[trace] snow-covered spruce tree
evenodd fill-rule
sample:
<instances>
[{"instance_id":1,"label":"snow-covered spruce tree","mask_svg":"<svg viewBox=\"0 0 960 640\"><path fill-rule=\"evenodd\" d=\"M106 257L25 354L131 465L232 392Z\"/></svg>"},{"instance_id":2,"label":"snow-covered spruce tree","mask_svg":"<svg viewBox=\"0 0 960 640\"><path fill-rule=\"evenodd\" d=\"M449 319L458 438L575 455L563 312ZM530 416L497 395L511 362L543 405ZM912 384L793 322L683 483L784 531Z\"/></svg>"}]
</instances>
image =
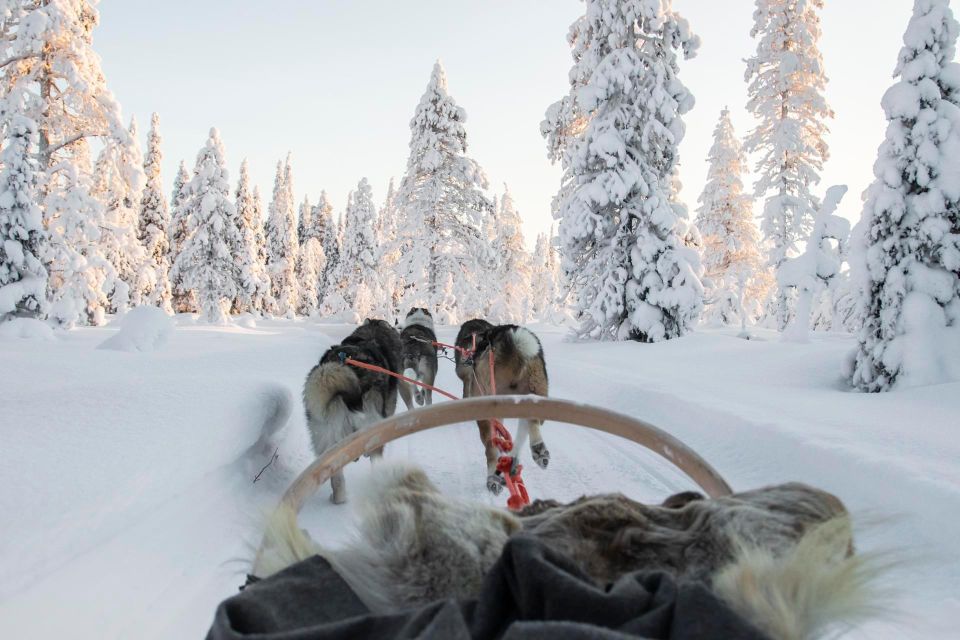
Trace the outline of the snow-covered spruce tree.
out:
<instances>
[{"instance_id":1,"label":"snow-covered spruce tree","mask_svg":"<svg viewBox=\"0 0 960 640\"><path fill-rule=\"evenodd\" d=\"M171 289L169 278L170 256L169 232L171 220L166 198L162 192L161 171L162 152L160 148L161 140L159 132L159 115L153 112L152 116L144 167L146 182L140 202L138 237L143 246L154 275L153 288L143 293L143 303L159 307L172 314Z\"/></svg>"},{"instance_id":2,"label":"snow-covered spruce tree","mask_svg":"<svg viewBox=\"0 0 960 640\"><path fill-rule=\"evenodd\" d=\"M782 332L785 340L804 342L808 339L814 295L824 288L832 292L831 286L839 272L850 231L849 221L833 213L847 190L845 184L829 188L817 215L803 254L785 261L778 270L776 275L779 287L784 290L794 287L797 291L796 311L790 325Z\"/></svg>"},{"instance_id":3,"label":"snow-covered spruce tree","mask_svg":"<svg viewBox=\"0 0 960 640\"><path fill-rule=\"evenodd\" d=\"M102 325L108 306L107 292L115 290L118 278L115 268L105 257L101 248L101 230L104 225L104 209L102 204L91 195L87 181L81 178L73 165L68 163L58 175L58 189L47 194L44 215L49 236L49 246L43 262L48 265L49 278L48 291L50 304L48 317L68 329L78 324Z\"/></svg>"},{"instance_id":4,"label":"snow-covered spruce tree","mask_svg":"<svg viewBox=\"0 0 960 640\"><path fill-rule=\"evenodd\" d=\"M403 307L420 306L437 309L445 298L445 274L452 274L454 283L466 294L473 290L482 266L492 261L489 245L481 236L482 212L491 210L491 203L482 191L488 186L486 176L478 164L466 156L465 112L448 93L444 69L439 61L434 66L430 80L410 123L411 137L407 169L396 196L398 261L396 269L405 289Z\"/></svg>"},{"instance_id":5,"label":"snow-covered spruce tree","mask_svg":"<svg viewBox=\"0 0 960 640\"><path fill-rule=\"evenodd\" d=\"M184 290L194 290L202 316L205 322L223 324L227 322L230 302L236 297L236 271L233 252L239 244L239 231L235 223L236 209L230 200L228 176L225 166L223 147L217 130L212 127L206 144L198 154L194 175L187 189L187 197L182 205L188 212L188 236L172 267L171 279L180 283Z\"/></svg>"},{"instance_id":6,"label":"snow-covered spruce tree","mask_svg":"<svg viewBox=\"0 0 960 640\"><path fill-rule=\"evenodd\" d=\"M377 261L379 254L375 230L377 216L371 188L366 178L362 178L359 182L356 190L351 193L345 214L345 222L343 244L341 256L341 279L344 298L361 320L367 317L374 317L392 319L392 301L385 293L382 285ZM361 288L365 289L364 296L359 295Z\"/></svg>"},{"instance_id":7,"label":"snow-covered spruce tree","mask_svg":"<svg viewBox=\"0 0 960 640\"><path fill-rule=\"evenodd\" d=\"M189 237L190 230L189 211L184 205L188 198L190 176L186 169L184 161L181 160L174 181L171 197L171 219L169 233L171 266L175 263ZM180 313L190 313L198 310L194 292L183 288L180 283L171 272L169 279L171 283L172 305L175 312Z\"/></svg>"},{"instance_id":8,"label":"snow-covered spruce tree","mask_svg":"<svg viewBox=\"0 0 960 640\"><path fill-rule=\"evenodd\" d=\"M0 173L0 323L12 316L44 317L46 309L47 272L42 262L47 246L47 236L43 225L42 214L36 200L35 157L31 154L37 142L36 123L23 116L12 116L6 127L7 137L0 158L2 169Z\"/></svg>"},{"instance_id":9,"label":"snow-covered spruce tree","mask_svg":"<svg viewBox=\"0 0 960 640\"><path fill-rule=\"evenodd\" d=\"M671 201L671 180L684 130L682 115L692 108L694 100L678 77L678 49L691 58L700 44L685 20L672 10L670 0L587 0L586 15L572 25L570 36L575 64L570 73L570 93L549 108L541 126L553 160L560 160L565 172L554 206L554 215L559 219L564 271L575 292L580 337L657 341L684 335L692 326L702 307L702 287L696 273L699 261L695 251L685 247L679 234L686 229Z\"/></svg>"},{"instance_id":10,"label":"snow-covered spruce tree","mask_svg":"<svg viewBox=\"0 0 960 640\"><path fill-rule=\"evenodd\" d=\"M78 222L75 216L80 210L99 216L87 201L90 175L87 139L96 138L106 145L115 140L124 145L130 137L121 120L119 107L107 89L98 58L91 48L92 32L99 20L92 0L45 0L41 2L10 1L2 4L0 24L0 56L4 78L0 85L0 139L6 139L16 117L24 117L36 123L38 142L35 149L37 199L43 212L45 228L52 225L51 213L73 223ZM97 293L87 290L87 286L114 286L114 279L102 271L98 247L86 243L91 234L61 227L51 237L50 251L45 261L49 276L48 295L57 301L58 312L77 311L75 318L54 317L70 325L102 318L102 310L96 306ZM77 284L68 292L76 297L70 301L63 300L66 293L55 290L62 283ZM85 243L75 247L53 246L70 236ZM96 217L91 224L100 228L102 220ZM87 255L90 260L77 260L76 255ZM90 269L92 273L78 273L77 269ZM49 260L70 260L66 264Z\"/></svg>"},{"instance_id":11,"label":"snow-covered spruce tree","mask_svg":"<svg viewBox=\"0 0 960 640\"><path fill-rule=\"evenodd\" d=\"M516 210L510 191L506 188L500 200L496 224L496 236L493 242L493 250L497 257L498 268L495 277L497 292L491 298L492 303L490 314L493 319L501 323L521 324L527 321L531 314L531 281L532 273L530 257L525 248L520 215Z\"/></svg>"},{"instance_id":12,"label":"snow-covered spruce tree","mask_svg":"<svg viewBox=\"0 0 960 640\"><path fill-rule=\"evenodd\" d=\"M270 292L270 280L266 269L262 218L260 210L258 190L251 192L249 184L249 172L247 160L245 158L240 167L240 175L235 196L236 220L238 227L238 238L240 245L234 258L237 271L237 289L233 304L233 310L237 313L251 312L262 313L267 305Z\"/></svg>"},{"instance_id":13,"label":"snow-covered spruce tree","mask_svg":"<svg viewBox=\"0 0 960 640\"><path fill-rule=\"evenodd\" d=\"M105 255L117 271L118 279L113 290L108 293L112 310L118 313L124 312L130 304L139 305L142 301L144 292L153 289L156 278L153 268L148 263L146 251L137 236L140 201L144 184L143 159L137 138L136 121L131 121L129 133L126 139L108 139L98 158L94 168L93 195L105 205L104 222L101 237L101 245Z\"/></svg>"},{"instance_id":14,"label":"snow-covered spruce tree","mask_svg":"<svg viewBox=\"0 0 960 640\"><path fill-rule=\"evenodd\" d=\"M541 233L537 237L534 250L531 260L532 265L530 287L531 292L530 301L530 312L533 319L544 320L548 311L551 299L555 296L554 286L549 270L549 240L546 233Z\"/></svg>"},{"instance_id":15,"label":"snow-covered spruce tree","mask_svg":"<svg viewBox=\"0 0 960 640\"><path fill-rule=\"evenodd\" d=\"M266 235L268 251L268 270L270 275L273 306L272 313L282 316L293 317L296 311L298 296L297 292L296 265L298 252L297 223L292 187L292 172L289 154L285 164L278 161L273 194L266 226Z\"/></svg>"},{"instance_id":16,"label":"snow-covered spruce tree","mask_svg":"<svg viewBox=\"0 0 960 640\"><path fill-rule=\"evenodd\" d=\"M309 197L305 195L303 200L300 205L297 216L298 222L297 229L298 243L302 245L310 236L312 225L312 208L309 201Z\"/></svg>"},{"instance_id":17,"label":"snow-covered spruce tree","mask_svg":"<svg viewBox=\"0 0 960 640\"><path fill-rule=\"evenodd\" d=\"M320 299L321 276L326 264L326 260L320 240L315 237L308 237L305 243L301 244L297 267L297 277L299 284L298 313L305 316L311 316L317 313L319 309Z\"/></svg>"},{"instance_id":18,"label":"snow-covered spruce tree","mask_svg":"<svg viewBox=\"0 0 960 640\"><path fill-rule=\"evenodd\" d=\"M401 309L403 290L403 283L397 272L397 266L400 257L397 239L397 226L396 191L393 178L391 176L386 197L377 219L377 233L379 253L378 265L379 263L380 280L384 287L384 292L391 300L393 315L399 315L406 312Z\"/></svg>"},{"instance_id":19,"label":"snow-covered spruce tree","mask_svg":"<svg viewBox=\"0 0 960 640\"><path fill-rule=\"evenodd\" d=\"M742 176L748 169L740 142L735 134L728 109L724 108L714 132L714 141L708 156L709 165L706 183L699 199L696 222L702 238L703 265L706 279L710 284L710 298L714 301L705 309L705 319L722 323L740 322L743 327L748 319L755 319L768 292L771 276L761 253L759 234L753 221L752 198L743 192Z\"/></svg>"},{"instance_id":20,"label":"snow-covered spruce tree","mask_svg":"<svg viewBox=\"0 0 960 640\"><path fill-rule=\"evenodd\" d=\"M897 81L885 94L881 102L888 121L885 141L881 144L874 168L875 181L867 190L862 219L858 225L859 247L853 247L851 265L862 293L859 344L848 363L846 374L854 388L870 392L886 391L897 385L931 384L960 377L960 109L960 65L954 62L959 26L946 0L916 0L895 71Z\"/></svg>"},{"instance_id":21,"label":"snow-covered spruce tree","mask_svg":"<svg viewBox=\"0 0 960 640\"><path fill-rule=\"evenodd\" d=\"M757 39L757 54L747 60L746 80L749 94L748 109L760 122L745 140L746 151L761 154L755 168L759 176L754 188L757 199L767 196L763 211L761 230L770 247L768 262L775 270L797 250L797 243L808 237L819 203L810 188L819 181L819 172L828 157L828 147L824 138L828 130L824 120L834 116L823 95L827 80L818 46L821 33L818 12L823 7L823 0L757 0L751 35ZM780 331L785 328L791 316L791 300L782 288L771 298L768 313Z\"/></svg>"}]
</instances>

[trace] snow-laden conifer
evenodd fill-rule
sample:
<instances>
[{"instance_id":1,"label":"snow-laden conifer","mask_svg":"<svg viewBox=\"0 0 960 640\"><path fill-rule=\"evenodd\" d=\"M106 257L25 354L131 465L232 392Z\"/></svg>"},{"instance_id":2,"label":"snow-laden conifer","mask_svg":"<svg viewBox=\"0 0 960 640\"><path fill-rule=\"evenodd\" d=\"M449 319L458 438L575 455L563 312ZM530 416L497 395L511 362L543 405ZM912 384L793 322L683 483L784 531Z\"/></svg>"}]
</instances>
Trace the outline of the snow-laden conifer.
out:
<instances>
[{"instance_id":1,"label":"snow-laden conifer","mask_svg":"<svg viewBox=\"0 0 960 640\"><path fill-rule=\"evenodd\" d=\"M830 292L841 267L842 259L850 233L850 222L834 213L847 189L845 185L830 187L818 212L804 252L797 257L788 259L778 269L776 276L780 290L795 288L797 293L797 304L793 320L784 332L784 339L802 342L807 340L815 294L824 289Z\"/></svg>"},{"instance_id":2,"label":"snow-laden conifer","mask_svg":"<svg viewBox=\"0 0 960 640\"><path fill-rule=\"evenodd\" d=\"M758 177L754 195L767 198L763 210L761 230L770 247L768 261L774 270L798 250L798 244L809 235L819 203L811 188L819 182L819 172L828 157L825 120L834 116L823 95L827 80L819 48L820 24L818 12L823 6L823 0L757 0L751 35L758 40L756 54L747 61L748 109L760 123L745 139L746 151L760 155L755 168ZM769 315L781 331L785 328L791 316L791 299L782 288L770 300Z\"/></svg>"},{"instance_id":3,"label":"snow-laden conifer","mask_svg":"<svg viewBox=\"0 0 960 640\"><path fill-rule=\"evenodd\" d=\"M259 206L259 192L250 190L248 162L244 160L241 165L239 179L235 196L236 218L240 245L235 260L237 271L237 290L233 305L235 311L239 313L247 312L262 313L267 309L270 292L270 280L266 269L262 215Z\"/></svg>"},{"instance_id":4,"label":"snow-laden conifer","mask_svg":"<svg viewBox=\"0 0 960 640\"><path fill-rule=\"evenodd\" d=\"M143 303L159 307L172 314L171 297L171 288L169 280L170 259L169 231L171 222L167 201L162 191L161 170L162 156L158 114L154 113L151 119L151 126L148 138L147 151L144 161L144 171L146 182L140 201L138 237L143 246L154 277L149 290L143 292Z\"/></svg>"},{"instance_id":5,"label":"snow-laden conifer","mask_svg":"<svg viewBox=\"0 0 960 640\"><path fill-rule=\"evenodd\" d=\"M570 93L549 108L541 128L553 159L561 161L564 171L561 188L554 202L562 246L564 271L576 293L576 312L581 323L579 335L599 339L630 339L656 341L680 336L690 329L702 307L702 287L697 275L699 261L696 252L684 246L681 234L686 228L671 199L671 183L684 130L682 116L692 108L694 99L679 78L678 51L691 58L700 43L684 19L674 12L670 0L587 0L586 14L572 26L569 38L575 63L570 73Z\"/></svg>"},{"instance_id":6,"label":"snow-laden conifer","mask_svg":"<svg viewBox=\"0 0 960 640\"><path fill-rule=\"evenodd\" d=\"M342 293L344 297L361 319L371 315L380 318L392 318L392 301L385 294L380 278L378 263L379 252L375 231L377 215L371 188L366 178L361 178L355 191L351 192L346 210L343 243L341 255L341 279ZM363 295L359 294L363 288Z\"/></svg>"},{"instance_id":7,"label":"snow-laden conifer","mask_svg":"<svg viewBox=\"0 0 960 640\"><path fill-rule=\"evenodd\" d=\"M321 278L326 262L321 242L317 237L308 237L306 242L301 244L297 267L297 276L299 284L298 313L305 316L311 316L317 313L321 299L319 296L322 283Z\"/></svg>"},{"instance_id":8,"label":"snow-laden conifer","mask_svg":"<svg viewBox=\"0 0 960 640\"><path fill-rule=\"evenodd\" d=\"M187 171L184 161L181 160L174 180L170 203L171 217L169 234L171 267L175 262L189 236L190 223L189 218L189 211L184 205L188 197L190 175ZM170 277L172 300L172 305L175 312L193 312L197 310L196 301L193 291L185 290L171 271Z\"/></svg>"},{"instance_id":9,"label":"snow-laden conifer","mask_svg":"<svg viewBox=\"0 0 960 640\"><path fill-rule=\"evenodd\" d=\"M474 287L477 275L492 258L488 245L481 236L482 212L490 210L491 204L483 191L487 186L487 178L478 164L466 156L465 112L448 93L445 71L439 61L434 66L430 80L411 121L410 153L405 174L396 196L398 261L397 271L404 284L404 306L423 306L437 309L447 298L445 276L452 275L455 285L463 288Z\"/></svg>"},{"instance_id":10,"label":"snow-laden conifer","mask_svg":"<svg viewBox=\"0 0 960 640\"><path fill-rule=\"evenodd\" d=\"M889 125L874 166L875 181L867 190L862 217L851 253L856 288L861 292L859 343L846 372L853 386L867 392L885 391L900 383L914 385L960 378L960 143L960 65L954 62L959 27L947 0L916 0L895 71L896 81L881 101Z\"/></svg>"},{"instance_id":11,"label":"snow-laden conifer","mask_svg":"<svg viewBox=\"0 0 960 640\"><path fill-rule=\"evenodd\" d=\"M298 298L296 272L296 265L298 253L297 222L293 193L292 172L289 154L285 163L278 162L273 194L266 226L266 235L268 251L268 269L271 279L271 291L274 308L272 312L278 315L291 317L295 315Z\"/></svg>"},{"instance_id":12,"label":"snow-laden conifer","mask_svg":"<svg viewBox=\"0 0 960 640\"><path fill-rule=\"evenodd\" d=\"M705 309L705 320L722 323L746 322L757 318L768 291L771 276L761 253L759 234L753 221L752 198L743 192L742 175L748 170L741 144L735 134L728 109L724 108L714 132L714 141L708 156L709 165L706 183L699 199L696 222L702 239L702 255L706 281L710 283L710 296L712 303Z\"/></svg>"},{"instance_id":13,"label":"snow-laden conifer","mask_svg":"<svg viewBox=\"0 0 960 640\"><path fill-rule=\"evenodd\" d=\"M123 139L108 139L94 166L93 195L103 202L105 209L101 240L101 247L105 256L113 265L118 277L113 290L108 293L112 309L121 314L132 304L136 306L142 303L144 291L152 289L157 277L148 261L146 252L138 237L139 207L145 180L143 172L143 159L137 138L137 123L132 119L127 137Z\"/></svg>"},{"instance_id":14,"label":"snow-laden conifer","mask_svg":"<svg viewBox=\"0 0 960 640\"><path fill-rule=\"evenodd\" d=\"M47 246L47 235L43 225L42 214L37 202L35 158L32 153L37 141L36 123L23 116L13 116L6 128L7 135L0 158L0 266L0 322L12 316L44 317L46 309L47 271L42 262Z\"/></svg>"},{"instance_id":15,"label":"snow-laden conifer","mask_svg":"<svg viewBox=\"0 0 960 640\"><path fill-rule=\"evenodd\" d=\"M204 320L211 323L226 323L231 301L236 297L236 272L233 251L239 244L239 231L235 223L236 211L230 198L228 176L225 166L223 147L217 130L212 127L206 144L198 154L193 177L187 189L187 197L182 206L188 210L188 236L172 268L171 279L180 283L185 290L194 290Z\"/></svg>"},{"instance_id":16,"label":"snow-laden conifer","mask_svg":"<svg viewBox=\"0 0 960 640\"><path fill-rule=\"evenodd\" d=\"M130 143L129 134L122 121L119 107L106 85L99 58L91 49L92 33L98 22L98 14L91 0L45 0L41 2L10 1L3 4L0 25L0 58L3 62L3 81L0 85L0 140L8 139L10 126L17 127L17 118L24 117L36 124L38 140L33 151L36 173L37 201L43 212L44 225L49 229L56 219L57 229L51 235L51 245L46 264L49 274L48 293L62 313L56 318L68 324L99 320L104 312L97 304L101 294L87 290L87 286L108 286L113 294L125 288L101 269L102 249L97 245L91 245L92 229L104 227L103 216L94 213L96 207L88 201L91 185L89 139L104 145ZM88 226L77 218L81 211L93 214ZM74 247L62 246L73 237L81 244ZM69 283L68 290L57 291L61 283ZM77 224L88 228L89 233L78 228ZM76 298L66 301L67 294Z\"/></svg>"},{"instance_id":17,"label":"snow-laden conifer","mask_svg":"<svg viewBox=\"0 0 960 640\"><path fill-rule=\"evenodd\" d=\"M522 222L509 190L505 188L504 194L500 197L496 223L496 236L493 242L493 250L497 258L498 267L495 277L496 294L492 296L490 315L497 322L504 323L523 324L529 319L531 312L531 280L532 274L530 257L525 248L522 230Z\"/></svg>"}]
</instances>

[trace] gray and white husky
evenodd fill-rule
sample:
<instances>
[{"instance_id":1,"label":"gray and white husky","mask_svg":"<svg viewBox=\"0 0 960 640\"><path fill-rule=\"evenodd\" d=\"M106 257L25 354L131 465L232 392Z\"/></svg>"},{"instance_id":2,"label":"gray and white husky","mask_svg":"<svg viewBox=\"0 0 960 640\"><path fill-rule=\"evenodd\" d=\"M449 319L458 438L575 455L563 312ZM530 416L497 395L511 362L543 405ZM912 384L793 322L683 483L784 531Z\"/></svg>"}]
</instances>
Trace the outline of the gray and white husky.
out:
<instances>
[{"instance_id":1,"label":"gray and white husky","mask_svg":"<svg viewBox=\"0 0 960 640\"><path fill-rule=\"evenodd\" d=\"M438 368L437 348L434 344L436 337L432 315L427 308L411 308L407 314L401 334L404 375L408 377L432 386L434 384ZM418 405L432 405L432 390L416 386L413 391L414 399Z\"/></svg>"},{"instance_id":2,"label":"gray and white husky","mask_svg":"<svg viewBox=\"0 0 960 640\"><path fill-rule=\"evenodd\" d=\"M392 376L347 364L346 358L376 366L400 374L402 361L402 349L399 334L390 324L382 320L368 320L340 343L330 347L308 374L303 391L303 400L311 442L315 453L319 457L341 440L393 414L396 410L398 392L409 410L412 405L409 387ZM333 503L341 504L346 500L344 475L340 471L331 478ZM382 448L371 455L382 457Z\"/></svg>"}]
</instances>

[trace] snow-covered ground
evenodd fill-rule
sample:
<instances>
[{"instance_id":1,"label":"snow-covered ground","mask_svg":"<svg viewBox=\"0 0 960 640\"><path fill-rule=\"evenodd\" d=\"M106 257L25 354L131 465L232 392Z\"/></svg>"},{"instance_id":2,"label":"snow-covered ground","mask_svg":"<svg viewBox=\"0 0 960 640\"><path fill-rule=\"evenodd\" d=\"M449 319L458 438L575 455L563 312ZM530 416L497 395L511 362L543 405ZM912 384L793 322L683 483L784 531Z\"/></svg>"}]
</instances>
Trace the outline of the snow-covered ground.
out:
<instances>
[{"instance_id":1,"label":"snow-covered ground","mask_svg":"<svg viewBox=\"0 0 960 640\"><path fill-rule=\"evenodd\" d=\"M117 339L118 326L70 331L45 340L28 331L0 336L0 509L5 527L0 542L0 638L184 638L204 635L216 604L242 584L262 515L311 458L298 396L304 375L328 345L351 327L311 322L261 321L254 326L210 327L180 319L172 332L147 320L127 322L129 336ZM532 325L544 342L553 396L593 403L643 418L670 431L702 453L738 490L795 479L840 495L861 524L858 549L902 551L908 559L895 576L902 590L894 602L907 613L904 625L871 624L865 637L951 637L960 608L960 382L869 396L846 391L838 371L852 340L846 335L816 334L809 344L783 343L770 333L748 342L725 330L707 330L659 345L567 343L561 329ZM585 493L617 490L642 500L656 501L692 484L667 464L633 444L584 429L550 423L543 432L553 457L547 472L527 463L526 482L533 496L570 499ZM502 504L485 492L483 455L474 424L424 432L387 446L388 458L406 457L424 466L445 491L462 498ZM305 510L301 521L320 542L336 545L348 534L352 510L330 504L326 486ZM294 408L286 429L267 442L257 440L283 394L289 392ZM355 497L371 464L364 460L347 468L348 492ZM451 364L442 360L438 385L459 392ZM279 456L255 485L252 481L277 445ZM439 336L451 340L456 328L446 328ZM96 348L111 338L112 349Z\"/></svg>"}]
</instances>

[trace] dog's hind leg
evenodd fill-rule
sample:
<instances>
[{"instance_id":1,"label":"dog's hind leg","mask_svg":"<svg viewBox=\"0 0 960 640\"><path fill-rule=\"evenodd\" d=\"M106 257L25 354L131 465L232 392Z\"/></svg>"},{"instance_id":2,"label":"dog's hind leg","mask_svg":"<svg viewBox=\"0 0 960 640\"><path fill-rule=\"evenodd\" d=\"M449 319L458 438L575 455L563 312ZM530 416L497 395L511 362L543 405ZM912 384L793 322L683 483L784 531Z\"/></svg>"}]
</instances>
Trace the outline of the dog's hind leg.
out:
<instances>
[{"instance_id":1,"label":"dog's hind leg","mask_svg":"<svg viewBox=\"0 0 960 640\"><path fill-rule=\"evenodd\" d=\"M537 465L544 469L548 467L550 459L550 454L542 437L541 432L541 428L542 422L538 420L528 420L520 422L527 422L529 431L531 453L534 460Z\"/></svg>"},{"instance_id":2,"label":"dog's hind leg","mask_svg":"<svg viewBox=\"0 0 960 640\"><path fill-rule=\"evenodd\" d=\"M401 397L408 411L414 408L411 391L409 383L399 379L398 389Z\"/></svg>"},{"instance_id":3,"label":"dog's hind leg","mask_svg":"<svg viewBox=\"0 0 960 640\"><path fill-rule=\"evenodd\" d=\"M494 445L492 439L492 426L490 422L486 420L477 421L481 440L484 443L487 466L487 476L486 485L488 490L495 495L499 495L506 481L498 475L496 470L498 458L498 451Z\"/></svg>"},{"instance_id":4,"label":"dog's hind leg","mask_svg":"<svg viewBox=\"0 0 960 640\"><path fill-rule=\"evenodd\" d=\"M342 504L346 501L345 480L342 470L332 475L330 480L332 489L331 501L335 504Z\"/></svg>"}]
</instances>

